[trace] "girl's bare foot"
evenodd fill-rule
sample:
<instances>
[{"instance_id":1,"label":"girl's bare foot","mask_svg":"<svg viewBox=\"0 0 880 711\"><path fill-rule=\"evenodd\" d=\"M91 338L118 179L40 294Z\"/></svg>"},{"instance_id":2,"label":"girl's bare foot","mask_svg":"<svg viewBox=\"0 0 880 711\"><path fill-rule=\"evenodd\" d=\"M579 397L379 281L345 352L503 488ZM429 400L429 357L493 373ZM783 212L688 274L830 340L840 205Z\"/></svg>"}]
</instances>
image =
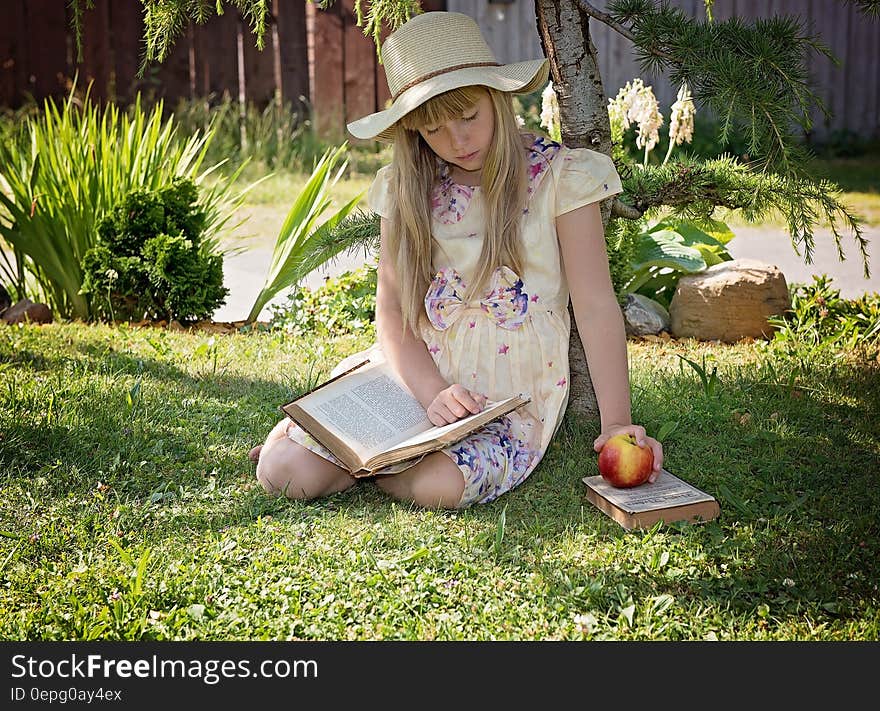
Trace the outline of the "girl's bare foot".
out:
<instances>
[{"instance_id":1,"label":"girl's bare foot","mask_svg":"<svg viewBox=\"0 0 880 711\"><path fill-rule=\"evenodd\" d=\"M257 445L250 450L248 454L248 458L255 463L259 461L260 453L262 449L263 445Z\"/></svg>"}]
</instances>

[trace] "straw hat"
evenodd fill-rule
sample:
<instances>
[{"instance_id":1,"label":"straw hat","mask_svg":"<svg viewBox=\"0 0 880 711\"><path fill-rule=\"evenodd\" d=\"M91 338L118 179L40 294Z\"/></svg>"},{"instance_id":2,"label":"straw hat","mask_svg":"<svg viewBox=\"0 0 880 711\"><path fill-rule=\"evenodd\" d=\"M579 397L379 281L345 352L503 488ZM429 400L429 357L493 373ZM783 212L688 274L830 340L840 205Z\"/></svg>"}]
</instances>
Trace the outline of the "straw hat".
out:
<instances>
[{"instance_id":1,"label":"straw hat","mask_svg":"<svg viewBox=\"0 0 880 711\"><path fill-rule=\"evenodd\" d=\"M348 123L348 130L357 138L393 141L393 124L406 114L433 97L450 90L470 85L483 85L507 92L526 94L542 87L548 80L549 62L545 59L500 65L482 35L476 22L469 16L454 12L429 12L415 16L387 37L382 46L382 57L392 101L390 108Z\"/></svg>"}]
</instances>

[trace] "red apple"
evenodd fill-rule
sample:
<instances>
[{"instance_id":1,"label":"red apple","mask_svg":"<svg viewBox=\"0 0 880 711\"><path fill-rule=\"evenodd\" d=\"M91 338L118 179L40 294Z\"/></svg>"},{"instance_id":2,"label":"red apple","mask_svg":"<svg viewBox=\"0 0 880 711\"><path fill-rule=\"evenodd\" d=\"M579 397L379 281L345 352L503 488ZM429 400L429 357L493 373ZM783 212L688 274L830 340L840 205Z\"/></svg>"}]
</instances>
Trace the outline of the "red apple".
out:
<instances>
[{"instance_id":1,"label":"red apple","mask_svg":"<svg viewBox=\"0 0 880 711\"><path fill-rule=\"evenodd\" d=\"M636 438L631 434L619 434L610 438L605 444L599 453L598 466L601 476L611 485L618 488L629 488L641 485L648 479L653 467L653 453L650 447L638 447Z\"/></svg>"}]
</instances>

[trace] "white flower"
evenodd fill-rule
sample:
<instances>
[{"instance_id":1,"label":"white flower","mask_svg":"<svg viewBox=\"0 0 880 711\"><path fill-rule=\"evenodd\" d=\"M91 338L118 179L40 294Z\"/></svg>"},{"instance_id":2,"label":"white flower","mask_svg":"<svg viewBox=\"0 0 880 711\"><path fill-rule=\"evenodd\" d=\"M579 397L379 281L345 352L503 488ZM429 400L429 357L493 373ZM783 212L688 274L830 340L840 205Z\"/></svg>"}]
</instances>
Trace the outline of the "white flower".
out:
<instances>
[{"instance_id":1,"label":"white flower","mask_svg":"<svg viewBox=\"0 0 880 711\"><path fill-rule=\"evenodd\" d=\"M620 89L615 99L609 102L609 114L612 122L620 122L624 130L628 129L631 123L636 123L638 127L636 144L638 148L645 148L649 153L659 141L659 129L663 124L663 117L659 110L659 103L653 93L652 87L646 86L640 78L636 78Z\"/></svg>"},{"instance_id":2,"label":"white flower","mask_svg":"<svg viewBox=\"0 0 880 711\"><path fill-rule=\"evenodd\" d=\"M663 117L659 110L659 103L654 95L651 87L642 87L635 95L628 113L629 119L638 124L636 144L638 148L645 148L648 152L652 150L659 140L659 129L664 123Z\"/></svg>"},{"instance_id":3,"label":"white flower","mask_svg":"<svg viewBox=\"0 0 880 711\"><path fill-rule=\"evenodd\" d=\"M608 110L610 122L612 126L619 125L623 131L630 126L626 114L626 110L621 99L619 97L615 99L609 99Z\"/></svg>"},{"instance_id":4,"label":"white flower","mask_svg":"<svg viewBox=\"0 0 880 711\"><path fill-rule=\"evenodd\" d=\"M678 93L677 100L671 107L670 130L669 128L670 141L678 145L684 142L690 143L693 137L695 108L688 86L684 83Z\"/></svg>"},{"instance_id":5,"label":"white flower","mask_svg":"<svg viewBox=\"0 0 880 711\"><path fill-rule=\"evenodd\" d=\"M515 119L516 121L516 125L520 128L521 128L525 126L525 122L524 118L520 115L516 115Z\"/></svg>"},{"instance_id":6,"label":"white flower","mask_svg":"<svg viewBox=\"0 0 880 711\"><path fill-rule=\"evenodd\" d=\"M112 268L108 268L105 273L105 275L109 280L113 281L119 278L118 272Z\"/></svg>"},{"instance_id":7,"label":"white flower","mask_svg":"<svg viewBox=\"0 0 880 711\"><path fill-rule=\"evenodd\" d=\"M579 614L574 616L573 620L576 631L582 634L590 634L596 626L597 620L595 616L591 613L587 613L585 614Z\"/></svg>"}]
</instances>

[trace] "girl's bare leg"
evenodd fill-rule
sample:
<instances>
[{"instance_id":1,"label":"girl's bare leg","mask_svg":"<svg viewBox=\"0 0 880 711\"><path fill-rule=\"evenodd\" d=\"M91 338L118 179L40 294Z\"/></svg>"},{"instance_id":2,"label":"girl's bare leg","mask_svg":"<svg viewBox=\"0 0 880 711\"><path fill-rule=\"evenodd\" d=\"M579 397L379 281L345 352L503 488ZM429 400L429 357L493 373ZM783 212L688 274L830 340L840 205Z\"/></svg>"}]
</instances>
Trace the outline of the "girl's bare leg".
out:
<instances>
[{"instance_id":1,"label":"girl's bare leg","mask_svg":"<svg viewBox=\"0 0 880 711\"><path fill-rule=\"evenodd\" d=\"M292 499L311 499L346 490L357 481L347 471L289 439L286 433L290 420L282 420L270 433L259 453L256 474L258 481L269 494L283 494Z\"/></svg>"},{"instance_id":2,"label":"girl's bare leg","mask_svg":"<svg viewBox=\"0 0 880 711\"><path fill-rule=\"evenodd\" d=\"M376 477L375 481L379 487L392 496L400 500L411 501L424 508L440 508L453 509L457 508L465 487L464 478L458 466L447 456L439 451L426 456L419 463L400 473Z\"/></svg>"},{"instance_id":3,"label":"girl's bare leg","mask_svg":"<svg viewBox=\"0 0 880 711\"><path fill-rule=\"evenodd\" d=\"M259 461L261 451L265 445L278 439L287 437L287 429L292 423L290 419L284 418L277 423L275 427L271 430L263 444L253 447L248 454L249 459L255 463Z\"/></svg>"}]
</instances>

